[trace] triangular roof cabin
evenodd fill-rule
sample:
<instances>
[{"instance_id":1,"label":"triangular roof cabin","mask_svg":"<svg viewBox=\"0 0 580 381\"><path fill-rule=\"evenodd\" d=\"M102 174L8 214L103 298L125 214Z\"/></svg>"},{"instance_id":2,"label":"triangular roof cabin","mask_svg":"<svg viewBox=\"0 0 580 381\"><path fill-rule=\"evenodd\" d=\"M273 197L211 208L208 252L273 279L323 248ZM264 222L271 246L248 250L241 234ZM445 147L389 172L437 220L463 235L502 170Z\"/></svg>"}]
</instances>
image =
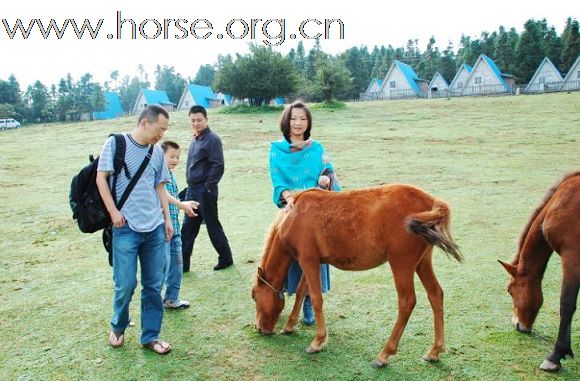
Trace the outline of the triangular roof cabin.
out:
<instances>
[{"instance_id":1,"label":"triangular roof cabin","mask_svg":"<svg viewBox=\"0 0 580 381\"><path fill-rule=\"evenodd\" d=\"M99 120L112 119L120 117L124 115L124 111L120 100L120 96L116 93L108 91L106 91L103 93L105 100L105 106L104 110L98 111L93 112L93 120Z\"/></svg>"},{"instance_id":2,"label":"triangular roof cabin","mask_svg":"<svg viewBox=\"0 0 580 381\"><path fill-rule=\"evenodd\" d=\"M365 92L360 94L360 99L363 100L370 100L377 99L383 81L382 80L377 78L373 78L370 82Z\"/></svg>"},{"instance_id":3,"label":"triangular roof cabin","mask_svg":"<svg viewBox=\"0 0 580 381\"><path fill-rule=\"evenodd\" d=\"M133 114L139 113L149 105L159 105L163 107L168 111L173 111L175 108L175 103L170 101L166 92L162 90L141 89L133 108Z\"/></svg>"},{"instance_id":4,"label":"triangular roof cabin","mask_svg":"<svg viewBox=\"0 0 580 381\"><path fill-rule=\"evenodd\" d=\"M428 85L427 81L420 79L412 67L402 62L395 60L391 65L384 79L379 92L379 99L393 99L415 97L421 96L426 92Z\"/></svg>"},{"instance_id":5,"label":"triangular roof cabin","mask_svg":"<svg viewBox=\"0 0 580 381\"><path fill-rule=\"evenodd\" d=\"M210 87L206 86L198 85L194 84L190 84L185 87L180 99L177 109L180 110L189 110L193 105L198 105L202 106L207 109L217 105L216 97L213 91Z\"/></svg>"},{"instance_id":6,"label":"triangular roof cabin","mask_svg":"<svg viewBox=\"0 0 580 381\"><path fill-rule=\"evenodd\" d=\"M234 101L234 97L233 96L229 94L225 94L221 92L219 92L215 94L215 100L219 101L217 102L224 106L230 106L232 105Z\"/></svg>"},{"instance_id":7,"label":"triangular roof cabin","mask_svg":"<svg viewBox=\"0 0 580 381\"><path fill-rule=\"evenodd\" d=\"M460 95L461 91L465 84L473 68L464 62L458 69L454 77L449 86L449 90L450 94L455 95Z\"/></svg>"},{"instance_id":8,"label":"triangular roof cabin","mask_svg":"<svg viewBox=\"0 0 580 381\"><path fill-rule=\"evenodd\" d=\"M565 77L560 91L565 91L580 90L580 55L579 55Z\"/></svg>"},{"instance_id":9,"label":"triangular roof cabin","mask_svg":"<svg viewBox=\"0 0 580 381\"><path fill-rule=\"evenodd\" d=\"M525 93L535 93L542 92L557 91L562 86L563 80L562 76L560 72L548 57L545 57L538 67L525 89Z\"/></svg>"},{"instance_id":10,"label":"triangular roof cabin","mask_svg":"<svg viewBox=\"0 0 580 381\"><path fill-rule=\"evenodd\" d=\"M514 78L512 75L500 73L501 72L493 60L484 54L481 54L476 61L471 72L468 77L461 93L461 95L486 95L507 93L511 91L511 83L513 86Z\"/></svg>"},{"instance_id":11,"label":"triangular roof cabin","mask_svg":"<svg viewBox=\"0 0 580 381\"><path fill-rule=\"evenodd\" d=\"M449 85L443 76L438 72L436 72L428 86L429 90L429 97L436 97L447 96L448 94Z\"/></svg>"}]
</instances>

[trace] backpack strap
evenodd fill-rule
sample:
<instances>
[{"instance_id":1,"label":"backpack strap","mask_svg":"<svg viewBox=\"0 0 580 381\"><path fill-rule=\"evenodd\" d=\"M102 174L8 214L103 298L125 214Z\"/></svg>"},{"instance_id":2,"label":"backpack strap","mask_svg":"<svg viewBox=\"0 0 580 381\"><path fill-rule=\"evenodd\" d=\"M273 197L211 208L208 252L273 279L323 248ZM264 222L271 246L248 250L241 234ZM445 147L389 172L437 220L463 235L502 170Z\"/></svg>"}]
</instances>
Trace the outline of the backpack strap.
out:
<instances>
[{"instance_id":1,"label":"backpack strap","mask_svg":"<svg viewBox=\"0 0 580 381\"><path fill-rule=\"evenodd\" d=\"M125 175L127 179L131 179L129 171L125 162L126 142L124 136L121 134L110 134L109 137L113 136L115 139L115 154L113 164L113 182L111 191L114 202L117 203L116 191L117 187L117 180L120 173L122 169L125 169Z\"/></svg>"},{"instance_id":2,"label":"backpack strap","mask_svg":"<svg viewBox=\"0 0 580 381\"><path fill-rule=\"evenodd\" d=\"M126 141L124 135L120 134L112 134L108 136L114 136L116 145L116 148L113 166L114 168L114 174L119 175L124 168L126 178L131 180L131 176L125 161L126 145Z\"/></svg>"},{"instance_id":3,"label":"backpack strap","mask_svg":"<svg viewBox=\"0 0 580 381\"><path fill-rule=\"evenodd\" d=\"M117 209L120 210L128 198L131 192L137 183L142 174L146 168L152 156L154 148L154 145L150 145L149 151L146 156L138 170L132 178L121 198L121 199L117 205Z\"/></svg>"}]
</instances>

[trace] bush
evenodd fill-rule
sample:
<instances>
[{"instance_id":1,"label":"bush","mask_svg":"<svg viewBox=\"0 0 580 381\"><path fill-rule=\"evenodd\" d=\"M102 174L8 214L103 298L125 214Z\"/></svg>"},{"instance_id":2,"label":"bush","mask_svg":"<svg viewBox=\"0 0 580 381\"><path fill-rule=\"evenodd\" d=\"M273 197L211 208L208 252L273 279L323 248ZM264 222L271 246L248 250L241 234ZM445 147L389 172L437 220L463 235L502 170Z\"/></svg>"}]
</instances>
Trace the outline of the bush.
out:
<instances>
[{"instance_id":1,"label":"bush","mask_svg":"<svg viewBox=\"0 0 580 381\"><path fill-rule=\"evenodd\" d=\"M276 112L280 112L284 110L284 106L264 106L254 107L246 105L241 105L237 106L223 107L217 113L224 114L246 114L255 113Z\"/></svg>"},{"instance_id":2,"label":"bush","mask_svg":"<svg viewBox=\"0 0 580 381\"><path fill-rule=\"evenodd\" d=\"M334 100L331 101L318 103L312 106L313 109L327 109L329 110L342 109L346 108L346 104L343 102L342 102Z\"/></svg>"}]
</instances>

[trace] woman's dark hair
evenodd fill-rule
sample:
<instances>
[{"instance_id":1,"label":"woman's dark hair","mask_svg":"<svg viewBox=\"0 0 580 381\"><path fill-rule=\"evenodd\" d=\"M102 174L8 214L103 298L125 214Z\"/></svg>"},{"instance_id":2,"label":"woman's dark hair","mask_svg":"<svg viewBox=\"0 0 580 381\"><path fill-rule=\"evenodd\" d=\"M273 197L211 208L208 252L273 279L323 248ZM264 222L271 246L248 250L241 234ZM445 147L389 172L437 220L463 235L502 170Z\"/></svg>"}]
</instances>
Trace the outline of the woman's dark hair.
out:
<instances>
[{"instance_id":1,"label":"woman's dark hair","mask_svg":"<svg viewBox=\"0 0 580 381\"><path fill-rule=\"evenodd\" d=\"M292 110L295 108L300 108L304 110L308 121L308 125L304 133L304 140L308 140L310 138L310 134L312 126L312 117L310 111L304 103L300 101L295 101L289 106L285 109L281 117L280 122L280 129L285 139L289 142L291 142L290 135L290 122L292 114Z\"/></svg>"}]
</instances>

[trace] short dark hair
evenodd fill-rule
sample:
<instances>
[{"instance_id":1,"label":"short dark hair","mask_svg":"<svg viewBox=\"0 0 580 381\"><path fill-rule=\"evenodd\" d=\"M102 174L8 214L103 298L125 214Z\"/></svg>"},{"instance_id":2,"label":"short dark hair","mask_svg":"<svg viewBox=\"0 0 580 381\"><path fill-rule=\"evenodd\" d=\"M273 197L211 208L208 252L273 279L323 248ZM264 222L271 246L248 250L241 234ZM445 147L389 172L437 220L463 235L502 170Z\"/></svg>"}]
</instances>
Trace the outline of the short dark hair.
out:
<instances>
[{"instance_id":1,"label":"short dark hair","mask_svg":"<svg viewBox=\"0 0 580 381\"><path fill-rule=\"evenodd\" d=\"M312 125L312 117L310 112L306 105L301 101L295 101L286 108L283 113L280 120L280 129L285 139L289 142L291 142L290 135L290 122L292 114L292 110L295 108L300 108L304 110L308 121L308 125L304 133L304 139L307 140L310 138Z\"/></svg>"},{"instance_id":2,"label":"short dark hair","mask_svg":"<svg viewBox=\"0 0 580 381\"><path fill-rule=\"evenodd\" d=\"M149 105L142 111L138 119L138 124L140 124L142 120L146 119L148 122L152 123L158 121L159 115L163 115L165 118L169 119L169 115L166 109L161 106L157 105Z\"/></svg>"},{"instance_id":3,"label":"short dark hair","mask_svg":"<svg viewBox=\"0 0 580 381\"><path fill-rule=\"evenodd\" d=\"M167 140L163 142L162 141L161 147L163 150L163 152L167 152L168 149L171 148L178 150L180 149L179 145L175 142L173 141Z\"/></svg>"},{"instance_id":4,"label":"short dark hair","mask_svg":"<svg viewBox=\"0 0 580 381\"><path fill-rule=\"evenodd\" d=\"M206 109L202 106L198 105L195 105L190 108L188 115L199 113L203 114L204 118L207 118L207 113Z\"/></svg>"}]
</instances>

